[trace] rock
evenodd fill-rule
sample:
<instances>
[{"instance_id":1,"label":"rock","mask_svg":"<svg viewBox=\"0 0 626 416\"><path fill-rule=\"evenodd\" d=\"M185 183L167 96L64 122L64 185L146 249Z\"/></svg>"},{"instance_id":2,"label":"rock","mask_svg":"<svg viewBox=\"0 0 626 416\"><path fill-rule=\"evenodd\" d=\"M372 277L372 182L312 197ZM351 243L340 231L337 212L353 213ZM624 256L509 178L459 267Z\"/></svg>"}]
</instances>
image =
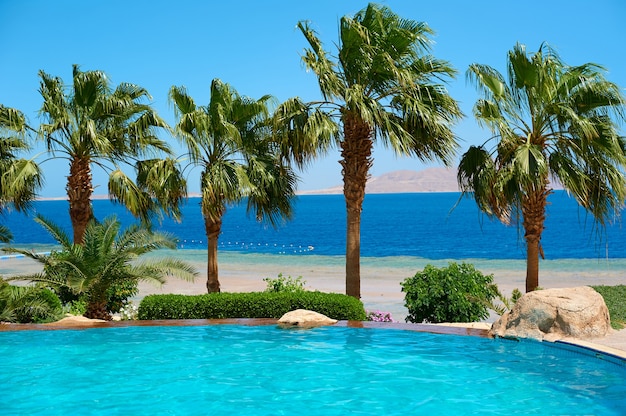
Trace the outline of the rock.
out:
<instances>
[{"instance_id":1,"label":"rock","mask_svg":"<svg viewBox=\"0 0 626 416\"><path fill-rule=\"evenodd\" d=\"M299 309L297 310L291 311L283 315L278 321L279 325L286 327L306 327L306 328L336 324L337 320L332 319L324 315L310 310Z\"/></svg>"},{"instance_id":2,"label":"rock","mask_svg":"<svg viewBox=\"0 0 626 416\"><path fill-rule=\"evenodd\" d=\"M58 321L45 324L51 326L76 326L78 327L94 325L94 324L99 323L108 322L100 319L90 319L83 316L79 316L67 314L69 315Z\"/></svg>"},{"instance_id":3,"label":"rock","mask_svg":"<svg viewBox=\"0 0 626 416\"><path fill-rule=\"evenodd\" d=\"M606 336L610 330L610 321L608 309L602 296L589 286L583 287L539 290L523 295L510 311L501 316L499 320L494 323L490 331L491 335L503 337L528 338L550 341L566 338L588 339Z\"/></svg>"}]
</instances>

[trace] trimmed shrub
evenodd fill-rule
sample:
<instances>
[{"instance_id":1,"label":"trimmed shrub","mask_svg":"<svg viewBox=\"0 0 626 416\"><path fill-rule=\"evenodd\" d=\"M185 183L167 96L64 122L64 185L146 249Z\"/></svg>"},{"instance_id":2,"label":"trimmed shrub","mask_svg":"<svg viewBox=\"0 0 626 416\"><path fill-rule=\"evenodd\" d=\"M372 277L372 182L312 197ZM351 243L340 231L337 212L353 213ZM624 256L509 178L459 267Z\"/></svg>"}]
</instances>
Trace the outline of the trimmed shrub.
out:
<instances>
[{"instance_id":1,"label":"trimmed shrub","mask_svg":"<svg viewBox=\"0 0 626 416\"><path fill-rule=\"evenodd\" d=\"M236 318L280 318L283 314L296 309L303 309L312 310L338 320L365 320L366 316L363 304L360 300L343 294L301 291L303 292L256 292L234 293L215 293L191 296L167 294L146 296L140 303L137 319L144 320L169 319L213 319Z\"/></svg>"},{"instance_id":2,"label":"trimmed shrub","mask_svg":"<svg viewBox=\"0 0 626 416\"><path fill-rule=\"evenodd\" d=\"M401 284L403 293L405 292L405 306L410 314L406 318L407 322L421 323L426 322L432 323L451 322L473 322L488 318L489 312L486 305L492 302L497 293L497 288L493 281L493 275L484 275L475 269L473 265L465 263L459 264L452 262L445 268L438 268L428 264L422 272L417 272L415 276L404 280Z\"/></svg>"}]
</instances>

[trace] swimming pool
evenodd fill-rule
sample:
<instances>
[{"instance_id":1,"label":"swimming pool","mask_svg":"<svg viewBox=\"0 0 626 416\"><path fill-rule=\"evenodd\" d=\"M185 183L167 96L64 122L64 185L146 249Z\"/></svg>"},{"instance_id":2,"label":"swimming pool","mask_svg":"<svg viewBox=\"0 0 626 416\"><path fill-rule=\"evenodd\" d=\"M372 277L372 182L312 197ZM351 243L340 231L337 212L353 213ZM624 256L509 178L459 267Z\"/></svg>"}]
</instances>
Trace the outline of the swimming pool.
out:
<instances>
[{"instance_id":1,"label":"swimming pool","mask_svg":"<svg viewBox=\"0 0 626 416\"><path fill-rule=\"evenodd\" d=\"M217 326L104 328L83 330L0 332L0 414L58 415L79 414L108 415L179 415L222 414L255 415L407 415L516 414L621 415L626 412L626 366L537 342L519 342L398 330L328 327L306 330L286 330L271 326L221 325Z\"/></svg>"}]
</instances>

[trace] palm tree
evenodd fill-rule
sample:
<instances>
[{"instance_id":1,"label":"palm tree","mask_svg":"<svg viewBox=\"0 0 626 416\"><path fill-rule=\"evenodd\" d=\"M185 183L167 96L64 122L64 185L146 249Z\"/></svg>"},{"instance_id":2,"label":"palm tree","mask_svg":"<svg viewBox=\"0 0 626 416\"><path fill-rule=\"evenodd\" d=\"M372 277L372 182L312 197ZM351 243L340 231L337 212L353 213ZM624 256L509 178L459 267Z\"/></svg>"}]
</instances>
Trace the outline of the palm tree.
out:
<instances>
[{"instance_id":1,"label":"palm tree","mask_svg":"<svg viewBox=\"0 0 626 416\"><path fill-rule=\"evenodd\" d=\"M624 99L618 86L606 80L603 67L590 63L571 67L562 62L554 50L544 43L535 54L528 54L524 45L517 44L508 54L508 83L498 71L488 66L473 63L466 74L484 96L476 102L474 110L477 120L491 130L495 144L491 149L484 145L470 147L460 161L458 180L463 193L473 196L482 211L506 224L521 219L527 251L526 292L538 288L539 255L543 256L541 241L548 197L552 190L550 179L556 179L595 219L601 227L622 207L626 196L626 179L624 175L626 164L626 141L618 133L618 128L612 116L624 121Z\"/></svg>"},{"instance_id":2,"label":"palm tree","mask_svg":"<svg viewBox=\"0 0 626 416\"><path fill-rule=\"evenodd\" d=\"M202 168L201 177L201 207L208 242L207 289L209 293L220 291L217 256L218 240L222 224L222 219L229 205L238 203L246 197L248 212L252 211L258 221L265 220L272 225L277 225L281 219L289 219L292 214L291 200L295 194L296 176L279 151L279 145L273 139L269 117L269 95L256 100L241 96L229 85L215 78L212 82L210 101L207 106L197 106L184 87L173 86L170 90L170 100L174 105L178 120L176 132L187 148L191 164Z\"/></svg>"},{"instance_id":3,"label":"palm tree","mask_svg":"<svg viewBox=\"0 0 626 416\"><path fill-rule=\"evenodd\" d=\"M49 153L69 160L69 171L66 188L69 201L69 212L72 224L74 242L81 243L87 225L93 216L91 201L93 191L92 176L92 164L109 171L108 193L113 200L124 204L131 213L149 224L153 215L164 213L175 218L180 216L179 205L186 194L186 185L172 160L159 157L170 153L169 145L156 136L159 129L164 129L168 126L144 100L151 98L146 90L136 85L123 83L112 90L105 74L100 71L81 71L78 66L73 65L73 83L67 92L62 80L40 71L40 92L44 100L41 112L47 121L39 127ZM134 183L120 167L134 164L138 179Z\"/></svg>"},{"instance_id":4,"label":"palm tree","mask_svg":"<svg viewBox=\"0 0 626 416\"><path fill-rule=\"evenodd\" d=\"M18 211L22 211L28 209L42 183L42 176L38 165L32 160L18 158L16 152L30 149L24 137L27 130L25 116L18 110L0 105L0 214L6 209L12 207ZM0 225L0 242L9 242L12 238L12 234L6 226Z\"/></svg>"},{"instance_id":5,"label":"palm tree","mask_svg":"<svg viewBox=\"0 0 626 416\"><path fill-rule=\"evenodd\" d=\"M22 254L35 260L44 265L44 272L32 275L12 277L8 280L26 280L45 284L57 290L67 290L86 299L87 305L86 317L98 319L111 319L110 312L107 308L107 292L111 285L129 283L135 284L140 281L150 281L160 284L165 283L168 275L192 281L197 274L193 267L177 259L162 257L151 260L139 261L139 257L162 248L176 249L176 240L174 236L164 233L154 233L143 227L134 224L120 233L120 222L114 217L108 217L101 224L92 219L87 225L82 244L72 243L71 239L63 230L47 219L37 215L35 221L42 225L61 247L61 251L54 251L49 255L40 254L25 250L6 247L5 251Z\"/></svg>"},{"instance_id":6,"label":"palm tree","mask_svg":"<svg viewBox=\"0 0 626 416\"><path fill-rule=\"evenodd\" d=\"M417 157L421 160L441 159L445 164L450 164L457 146L456 138L451 129L452 125L462 114L456 101L451 98L442 84L444 79L454 76L455 72L449 64L430 55L430 36L433 32L426 24L400 18L388 8L370 4L353 17L344 16L340 21L340 38L336 60L325 51L317 35L305 21L297 24L310 46L302 57L306 67L316 73L323 100L308 104L317 111L313 115L321 131L332 134L341 151L341 161L347 217L346 260L346 294L360 299L360 223L366 183L373 162L372 149L376 140L393 149L397 155ZM330 122L335 124L334 131L327 127Z\"/></svg>"}]
</instances>

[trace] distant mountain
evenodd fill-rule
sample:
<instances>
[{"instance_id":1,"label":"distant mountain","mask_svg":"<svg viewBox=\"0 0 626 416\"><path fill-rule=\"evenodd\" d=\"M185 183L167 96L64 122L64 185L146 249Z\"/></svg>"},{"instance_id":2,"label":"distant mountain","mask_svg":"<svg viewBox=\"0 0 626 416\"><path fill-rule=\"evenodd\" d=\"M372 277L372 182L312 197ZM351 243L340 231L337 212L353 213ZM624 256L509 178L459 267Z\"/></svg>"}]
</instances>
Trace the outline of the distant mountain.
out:
<instances>
[{"instance_id":1,"label":"distant mountain","mask_svg":"<svg viewBox=\"0 0 626 416\"><path fill-rule=\"evenodd\" d=\"M456 173L456 169L438 167L418 171L408 170L393 171L379 176L369 178L366 187L366 193L372 194L381 193L408 193L431 192L460 192L457 182ZM341 194L343 191L343 185L339 185L334 187L318 190L308 191L301 191L298 193L304 195L319 194Z\"/></svg>"}]
</instances>

